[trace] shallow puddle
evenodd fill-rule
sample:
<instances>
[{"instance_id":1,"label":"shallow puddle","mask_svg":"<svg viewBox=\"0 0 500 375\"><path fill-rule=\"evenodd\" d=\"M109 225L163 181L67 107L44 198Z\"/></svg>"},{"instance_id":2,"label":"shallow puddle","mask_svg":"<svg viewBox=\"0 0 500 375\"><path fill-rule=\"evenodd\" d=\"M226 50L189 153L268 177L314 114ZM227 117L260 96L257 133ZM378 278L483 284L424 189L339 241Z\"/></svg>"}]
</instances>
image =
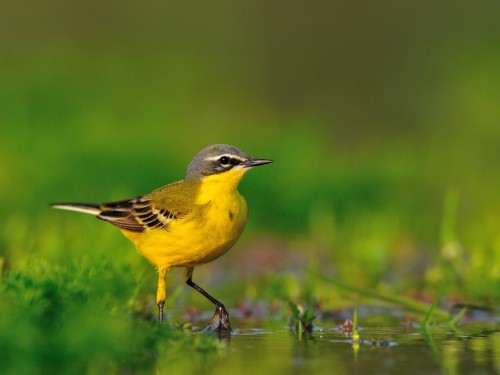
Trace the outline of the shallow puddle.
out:
<instances>
[{"instance_id":1,"label":"shallow puddle","mask_svg":"<svg viewBox=\"0 0 500 375\"><path fill-rule=\"evenodd\" d=\"M188 368L183 367L187 371L210 373L247 374L299 374L303 373L360 374L500 374L500 328L498 322L486 322L465 324L454 330L446 326L436 328L425 334L418 328L396 323L389 326L381 326L380 322L387 321L395 323L394 317L388 319L376 319L364 326L360 321L359 346L353 346L353 341L340 332L336 324L329 327L317 327L315 331L300 337L281 321L268 322L260 326L233 320L234 331L230 339L225 341L225 347L216 355L207 355L201 360L193 360Z\"/></svg>"}]
</instances>

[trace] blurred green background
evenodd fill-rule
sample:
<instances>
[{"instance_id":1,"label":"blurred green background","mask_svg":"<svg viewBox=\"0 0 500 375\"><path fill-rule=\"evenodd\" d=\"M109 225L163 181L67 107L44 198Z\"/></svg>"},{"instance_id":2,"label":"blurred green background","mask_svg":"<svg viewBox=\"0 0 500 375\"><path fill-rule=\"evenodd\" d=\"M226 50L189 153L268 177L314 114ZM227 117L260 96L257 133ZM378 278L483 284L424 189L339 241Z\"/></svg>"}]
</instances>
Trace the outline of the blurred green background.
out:
<instances>
[{"instance_id":1,"label":"blurred green background","mask_svg":"<svg viewBox=\"0 0 500 375\"><path fill-rule=\"evenodd\" d=\"M196 271L194 279L232 306L244 298L318 301L339 307L339 292L311 280L300 267L311 267L346 283L399 293L434 296L446 280L451 281L447 297L494 305L500 298L500 5L496 1L379 2L229 1L202 2L114 1L6 1L0 14L0 210L2 222L0 249L4 278L1 292L20 305L5 307L12 314L47 299L22 292L51 279L63 305L75 296L73 288L61 293L65 272L82 274L77 265L109 269L127 271L141 286L127 280L124 300L154 301L155 271L139 257L117 230L86 216L51 210L47 204L57 201L100 202L132 197L181 178L193 154L211 143L231 143L254 156L275 159L275 164L250 172L239 188L249 201L250 219L245 235L227 256ZM184 290L175 305L208 308L204 300ZM89 277L83 280L99 288L111 281ZM179 272L169 276L171 285L183 285Z\"/></svg>"}]
</instances>

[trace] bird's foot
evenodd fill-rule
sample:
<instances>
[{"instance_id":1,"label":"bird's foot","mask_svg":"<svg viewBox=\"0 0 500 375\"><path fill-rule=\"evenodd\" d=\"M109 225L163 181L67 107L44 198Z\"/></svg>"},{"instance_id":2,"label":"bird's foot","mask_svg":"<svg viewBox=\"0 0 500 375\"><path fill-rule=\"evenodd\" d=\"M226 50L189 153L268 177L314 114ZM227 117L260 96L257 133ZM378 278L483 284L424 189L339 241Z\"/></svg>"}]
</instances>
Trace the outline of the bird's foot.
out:
<instances>
[{"instance_id":1,"label":"bird's foot","mask_svg":"<svg viewBox=\"0 0 500 375\"><path fill-rule=\"evenodd\" d=\"M229 320L229 315L224 305L221 304L217 306L214 314L210 322L205 329L205 331L210 331L216 333L220 336L231 335L231 328Z\"/></svg>"}]
</instances>

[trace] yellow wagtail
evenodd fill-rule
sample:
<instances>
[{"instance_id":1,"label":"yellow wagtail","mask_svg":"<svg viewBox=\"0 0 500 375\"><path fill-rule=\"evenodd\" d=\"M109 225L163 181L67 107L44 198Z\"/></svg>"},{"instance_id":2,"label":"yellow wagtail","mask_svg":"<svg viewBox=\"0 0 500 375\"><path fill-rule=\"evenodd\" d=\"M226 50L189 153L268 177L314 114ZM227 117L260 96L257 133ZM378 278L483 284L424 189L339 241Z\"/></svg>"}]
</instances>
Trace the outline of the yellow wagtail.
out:
<instances>
[{"instance_id":1,"label":"yellow wagtail","mask_svg":"<svg viewBox=\"0 0 500 375\"><path fill-rule=\"evenodd\" d=\"M52 204L56 208L71 210L91 214L118 227L126 237L132 241L140 253L157 268L159 273L156 299L159 311L159 323L163 324L163 308L166 296L165 275L173 267L185 267L186 283L211 301L216 307L214 315L207 328L220 332L224 330L231 331L227 310L224 305L192 281L194 267L210 262L227 252L235 243L240 236L247 221L248 212L246 201L237 190L238 184L246 172L252 167L272 163L272 159L255 159L231 145L217 144L206 147L194 157L188 167L185 179L167 185L148 194L117 202L97 204L64 203Z\"/></svg>"}]
</instances>

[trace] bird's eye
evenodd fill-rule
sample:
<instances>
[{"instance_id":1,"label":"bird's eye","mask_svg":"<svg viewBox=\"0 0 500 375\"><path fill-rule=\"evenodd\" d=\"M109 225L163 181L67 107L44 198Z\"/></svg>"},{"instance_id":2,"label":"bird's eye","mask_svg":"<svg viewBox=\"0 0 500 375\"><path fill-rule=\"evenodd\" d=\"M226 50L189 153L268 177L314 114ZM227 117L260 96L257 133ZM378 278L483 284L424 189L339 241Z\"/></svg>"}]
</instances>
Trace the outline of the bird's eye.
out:
<instances>
[{"instance_id":1,"label":"bird's eye","mask_svg":"<svg viewBox=\"0 0 500 375\"><path fill-rule=\"evenodd\" d=\"M222 165L228 165L230 162L230 158L227 156L222 156L219 160Z\"/></svg>"}]
</instances>

